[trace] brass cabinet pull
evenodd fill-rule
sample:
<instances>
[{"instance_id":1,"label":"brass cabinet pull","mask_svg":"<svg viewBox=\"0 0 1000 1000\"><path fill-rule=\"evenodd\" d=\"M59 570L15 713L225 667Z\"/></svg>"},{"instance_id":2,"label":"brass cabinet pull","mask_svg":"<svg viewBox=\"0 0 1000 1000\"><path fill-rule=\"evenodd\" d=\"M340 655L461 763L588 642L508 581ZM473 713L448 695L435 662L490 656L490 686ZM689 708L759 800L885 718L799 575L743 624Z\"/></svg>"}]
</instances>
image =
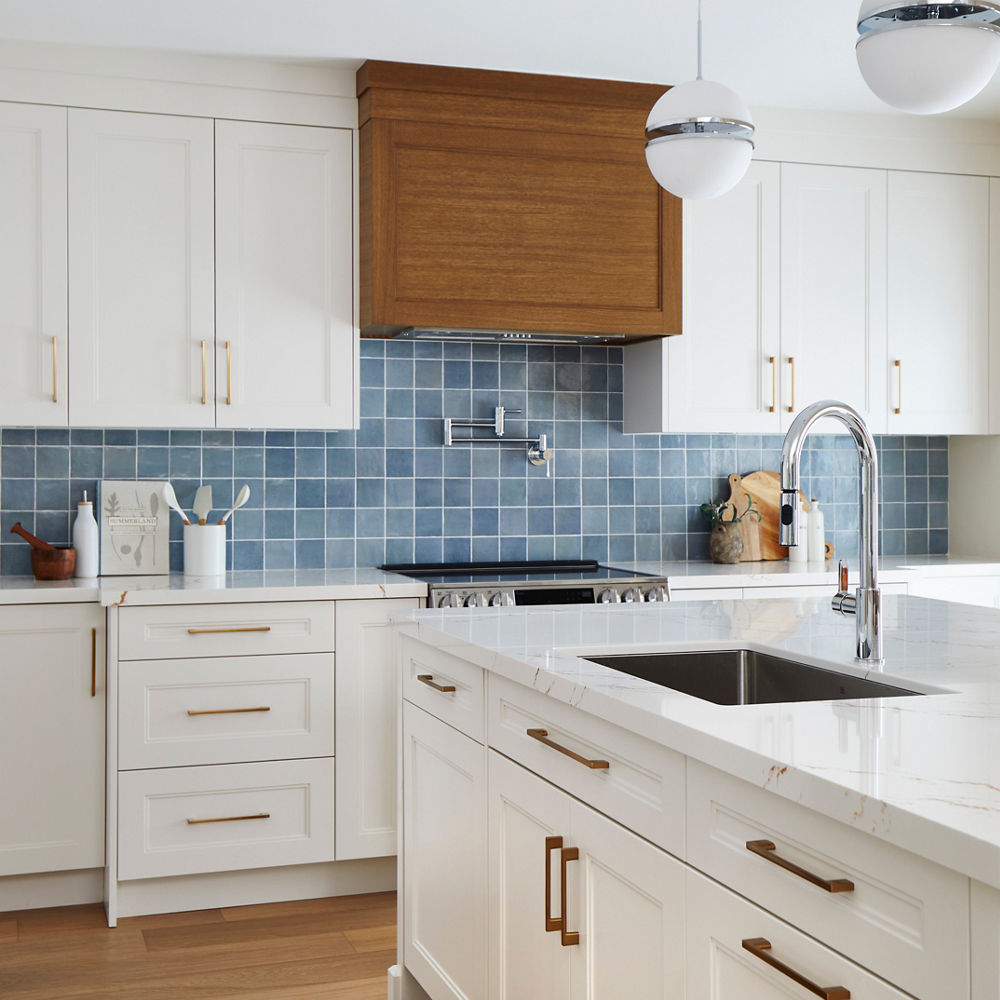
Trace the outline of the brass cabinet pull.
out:
<instances>
[{"instance_id":1,"label":"brass cabinet pull","mask_svg":"<svg viewBox=\"0 0 1000 1000\"><path fill-rule=\"evenodd\" d=\"M58 337L52 336L52 375L53 379L52 402L57 404L58 400L57 383L58 375Z\"/></svg>"},{"instance_id":2,"label":"brass cabinet pull","mask_svg":"<svg viewBox=\"0 0 1000 1000\"><path fill-rule=\"evenodd\" d=\"M202 369L201 378L201 405L207 405L207 386L206 382L207 368L207 344L206 340L201 340L201 365Z\"/></svg>"},{"instance_id":3,"label":"brass cabinet pull","mask_svg":"<svg viewBox=\"0 0 1000 1000\"><path fill-rule=\"evenodd\" d=\"M825 879L775 854L776 847L773 842L766 840L746 841L746 849L767 861L830 893L852 892L855 888L854 883L847 879Z\"/></svg>"},{"instance_id":4,"label":"brass cabinet pull","mask_svg":"<svg viewBox=\"0 0 1000 1000\"><path fill-rule=\"evenodd\" d=\"M196 825L212 823L241 821L266 819L270 818L270 813L261 813L259 814L245 815L226 817L195 819L188 818L186 821L188 825Z\"/></svg>"},{"instance_id":5,"label":"brass cabinet pull","mask_svg":"<svg viewBox=\"0 0 1000 1000\"><path fill-rule=\"evenodd\" d=\"M215 628L188 628L187 631L189 635L210 634L247 633L263 632L267 632L271 631L271 626L266 626L233 627Z\"/></svg>"},{"instance_id":6,"label":"brass cabinet pull","mask_svg":"<svg viewBox=\"0 0 1000 1000\"><path fill-rule=\"evenodd\" d=\"M773 356L769 356L768 361L771 372L771 401L767 412L775 413L776 403L776 358Z\"/></svg>"},{"instance_id":7,"label":"brass cabinet pull","mask_svg":"<svg viewBox=\"0 0 1000 1000\"><path fill-rule=\"evenodd\" d=\"M548 730L530 728L525 731L528 736L561 753L581 764L591 769L609 769L609 761L586 758L548 738Z\"/></svg>"},{"instance_id":8,"label":"brass cabinet pull","mask_svg":"<svg viewBox=\"0 0 1000 1000\"><path fill-rule=\"evenodd\" d=\"M579 933L567 930L567 864L571 861L579 861L579 849L560 847L561 859L561 888L560 892L561 902L561 944L565 947L579 944Z\"/></svg>"},{"instance_id":9,"label":"brass cabinet pull","mask_svg":"<svg viewBox=\"0 0 1000 1000\"><path fill-rule=\"evenodd\" d=\"M92 628L91 647L91 698L96 697L96 662L97 632L96 628Z\"/></svg>"},{"instance_id":10,"label":"brass cabinet pull","mask_svg":"<svg viewBox=\"0 0 1000 1000\"><path fill-rule=\"evenodd\" d=\"M443 685L436 683L433 679L433 675L425 674L421 675L417 675L417 680L422 683L442 693L454 693L457 688L453 685Z\"/></svg>"},{"instance_id":11,"label":"brass cabinet pull","mask_svg":"<svg viewBox=\"0 0 1000 1000\"><path fill-rule=\"evenodd\" d=\"M897 406L894 407L893 412L897 415L901 413L902 399L902 387L901 364L901 360L898 359L894 361L894 365L897 375Z\"/></svg>"},{"instance_id":12,"label":"brass cabinet pull","mask_svg":"<svg viewBox=\"0 0 1000 1000\"><path fill-rule=\"evenodd\" d=\"M815 995L826 1000L850 1000L851 996L850 991L841 986L827 987L820 987L799 973L775 958L770 952L771 944L766 938L752 938L742 940L742 947L756 957Z\"/></svg>"},{"instance_id":13,"label":"brass cabinet pull","mask_svg":"<svg viewBox=\"0 0 1000 1000\"><path fill-rule=\"evenodd\" d=\"M232 350L231 341L225 341L227 373L227 388L226 405L232 405Z\"/></svg>"},{"instance_id":14,"label":"brass cabinet pull","mask_svg":"<svg viewBox=\"0 0 1000 1000\"><path fill-rule=\"evenodd\" d=\"M563 846L563 839L560 835L545 838L545 932L558 931L563 930L563 916L553 917L551 911L551 851L556 850L561 850Z\"/></svg>"},{"instance_id":15,"label":"brass cabinet pull","mask_svg":"<svg viewBox=\"0 0 1000 1000\"><path fill-rule=\"evenodd\" d=\"M258 713L271 711L270 706L262 706L258 707L236 708L211 710L187 710L187 716L198 716L222 714Z\"/></svg>"},{"instance_id":16,"label":"brass cabinet pull","mask_svg":"<svg viewBox=\"0 0 1000 1000\"><path fill-rule=\"evenodd\" d=\"M790 356L786 359L790 370L790 400L787 409L788 414L794 412L795 408L795 361L794 357Z\"/></svg>"}]
</instances>

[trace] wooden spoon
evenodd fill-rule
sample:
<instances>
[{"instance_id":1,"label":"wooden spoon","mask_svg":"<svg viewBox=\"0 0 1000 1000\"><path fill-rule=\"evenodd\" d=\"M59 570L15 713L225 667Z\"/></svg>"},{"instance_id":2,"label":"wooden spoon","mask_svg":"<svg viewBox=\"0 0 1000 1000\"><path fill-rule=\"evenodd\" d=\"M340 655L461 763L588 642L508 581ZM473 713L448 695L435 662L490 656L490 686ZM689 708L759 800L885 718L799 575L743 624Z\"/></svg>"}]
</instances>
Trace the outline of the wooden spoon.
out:
<instances>
[{"instance_id":1,"label":"wooden spoon","mask_svg":"<svg viewBox=\"0 0 1000 1000\"><path fill-rule=\"evenodd\" d=\"M56 551L56 547L38 538L23 528L20 522L16 522L11 528L11 532L19 535L27 541L34 549L46 551Z\"/></svg>"}]
</instances>

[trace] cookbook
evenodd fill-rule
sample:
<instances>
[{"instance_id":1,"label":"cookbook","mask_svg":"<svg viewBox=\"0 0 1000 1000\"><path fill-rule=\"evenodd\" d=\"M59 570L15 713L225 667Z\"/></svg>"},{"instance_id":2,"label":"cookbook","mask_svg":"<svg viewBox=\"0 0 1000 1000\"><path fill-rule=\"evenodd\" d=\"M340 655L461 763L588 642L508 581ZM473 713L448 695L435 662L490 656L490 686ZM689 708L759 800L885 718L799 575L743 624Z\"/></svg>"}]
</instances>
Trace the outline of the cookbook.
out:
<instances>
[{"instance_id":1,"label":"cookbook","mask_svg":"<svg viewBox=\"0 0 1000 1000\"><path fill-rule=\"evenodd\" d=\"M169 573L169 510L162 496L163 482L156 482L103 480L98 483L98 502L100 541L100 574L104 576L127 575L160 575Z\"/></svg>"}]
</instances>

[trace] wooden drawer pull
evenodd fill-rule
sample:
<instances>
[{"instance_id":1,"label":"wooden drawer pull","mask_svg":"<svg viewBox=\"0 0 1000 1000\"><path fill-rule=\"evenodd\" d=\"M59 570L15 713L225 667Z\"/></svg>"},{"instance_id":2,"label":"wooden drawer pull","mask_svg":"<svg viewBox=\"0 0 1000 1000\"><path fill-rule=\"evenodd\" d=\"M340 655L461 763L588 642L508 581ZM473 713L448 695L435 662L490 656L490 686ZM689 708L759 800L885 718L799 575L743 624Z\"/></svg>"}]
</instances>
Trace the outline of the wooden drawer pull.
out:
<instances>
[{"instance_id":1,"label":"wooden drawer pull","mask_svg":"<svg viewBox=\"0 0 1000 1000\"><path fill-rule=\"evenodd\" d=\"M226 817L199 819L194 819L188 818L186 821L188 825L197 825L211 823L229 822L266 819L270 818L270 813L263 813L259 814Z\"/></svg>"},{"instance_id":2,"label":"wooden drawer pull","mask_svg":"<svg viewBox=\"0 0 1000 1000\"><path fill-rule=\"evenodd\" d=\"M568 931L567 926L567 864L571 861L579 861L579 848L561 848L561 911L562 915L561 922L561 946L579 945L579 932Z\"/></svg>"},{"instance_id":3,"label":"wooden drawer pull","mask_svg":"<svg viewBox=\"0 0 1000 1000\"><path fill-rule=\"evenodd\" d=\"M563 915L557 918L552 916L551 909L551 851L556 850L561 850L563 846L563 838L559 836L545 838L545 932L558 931L563 930Z\"/></svg>"},{"instance_id":4,"label":"wooden drawer pull","mask_svg":"<svg viewBox=\"0 0 1000 1000\"><path fill-rule=\"evenodd\" d=\"M851 996L850 991L841 986L827 987L820 987L799 973L775 958L770 952L771 944L766 938L754 938L742 940L742 947L756 957L815 995L826 1000L850 1000Z\"/></svg>"},{"instance_id":5,"label":"wooden drawer pull","mask_svg":"<svg viewBox=\"0 0 1000 1000\"><path fill-rule=\"evenodd\" d=\"M235 708L211 710L187 710L187 716L199 716L221 714L232 714L270 712L270 706L261 706L259 707Z\"/></svg>"},{"instance_id":6,"label":"wooden drawer pull","mask_svg":"<svg viewBox=\"0 0 1000 1000\"><path fill-rule=\"evenodd\" d=\"M213 634L246 633L271 632L271 626L267 625L265 626L231 627L215 628L187 628L188 635Z\"/></svg>"},{"instance_id":7,"label":"wooden drawer pull","mask_svg":"<svg viewBox=\"0 0 1000 1000\"><path fill-rule=\"evenodd\" d=\"M457 688L453 685L443 685L436 683L433 679L433 675L417 675L417 680L422 683L442 693L454 693Z\"/></svg>"},{"instance_id":8,"label":"wooden drawer pull","mask_svg":"<svg viewBox=\"0 0 1000 1000\"><path fill-rule=\"evenodd\" d=\"M610 765L608 761L604 760L588 759L565 747L549 739L547 730L530 728L525 731L528 736L565 755L577 762L591 769L608 769Z\"/></svg>"},{"instance_id":9,"label":"wooden drawer pull","mask_svg":"<svg viewBox=\"0 0 1000 1000\"><path fill-rule=\"evenodd\" d=\"M785 859L781 858L775 854L776 847L773 842L766 840L746 841L746 847L750 852L824 890L830 893L852 892L855 888L854 883L847 879L825 879Z\"/></svg>"}]
</instances>

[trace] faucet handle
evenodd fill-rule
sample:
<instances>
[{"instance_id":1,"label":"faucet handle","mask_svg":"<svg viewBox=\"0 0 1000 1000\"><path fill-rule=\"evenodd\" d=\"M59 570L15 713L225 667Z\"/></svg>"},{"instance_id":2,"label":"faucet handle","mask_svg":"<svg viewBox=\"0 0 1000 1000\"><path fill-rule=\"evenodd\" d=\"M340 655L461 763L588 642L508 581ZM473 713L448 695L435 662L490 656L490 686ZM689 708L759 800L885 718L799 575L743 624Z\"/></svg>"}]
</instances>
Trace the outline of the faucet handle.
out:
<instances>
[{"instance_id":1,"label":"faucet handle","mask_svg":"<svg viewBox=\"0 0 1000 1000\"><path fill-rule=\"evenodd\" d=\"M847 593L848 589L848 566L845 560L840 560L838 568L839 582L839 591L842 593Z\"/></svg>"}]
</instances>

